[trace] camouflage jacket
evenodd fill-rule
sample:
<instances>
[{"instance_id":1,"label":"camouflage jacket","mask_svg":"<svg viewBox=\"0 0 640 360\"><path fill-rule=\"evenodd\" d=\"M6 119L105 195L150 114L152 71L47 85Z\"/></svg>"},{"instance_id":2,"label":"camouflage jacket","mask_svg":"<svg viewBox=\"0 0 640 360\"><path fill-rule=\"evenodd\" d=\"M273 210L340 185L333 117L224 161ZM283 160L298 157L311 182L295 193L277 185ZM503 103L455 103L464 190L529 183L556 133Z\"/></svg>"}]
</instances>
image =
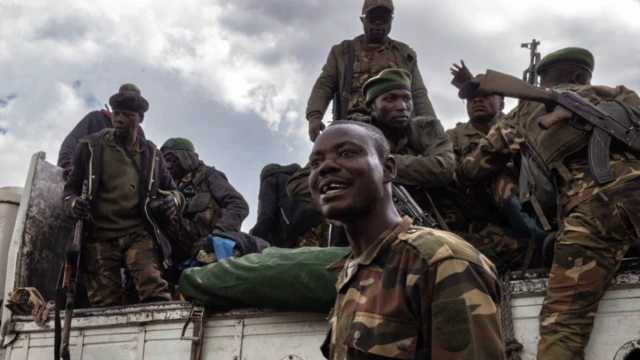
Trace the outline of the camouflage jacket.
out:
<instances>
[{"instance_id":1,"label":"camouflage jacket","mask_svg":"<svg viewBox=\"0 0 640 360\"><path fill-rule=\"evenodd\" d=\"M224 173L202 163L197 169L189 174L178 183L178 190L183 194L186 204L184 210L180 215L175 217L169 229L169 234L185 246L184 251L190 251L190 247L201 238L206 237L216 229L225 232L239 231L243 221L248 215L249 207L243 196L229 183Z\"/></svg>"},{"instance_id":2,"label":"camouflage jacket","mask_svg":"<svg viewBox=\"0 0 640 360\"><path fill-rule=\"evenodd\" d=\"M351 89L344 89L345 68L348 61L349 41L361 42L365 35L361 35L352 40L346 40L332 47L322 71L311 92L306 109L306 118L309 119L311 115L316 114L324 115L329 104L333 99L335 93L341 94L345 92L351 94ZM412 90L415 116L436 116L417 64L417 56L414 50L404 43L390 39L383 46L395 54L396 64L385 66L374 66L369 68L373 77L381 71L394 66L409 71L412 76ZM354 73L360 72L357 58L354 67Z\"/></svg>"},{"instance_id":3,"label":"camouflage jacket","mask_svg":"<svg viewBox=\"0 0 640 360\"><path fill-rule=\"evenodd\" d=\"M439 120L431 117L419 117L411 120L407 131L407 135L396 144L390 144L391 152L395 156L397 167L397 175L394 181L400 184L424 188L439 187L445 187L452 181L455 167L455 160L451 142ZM310 174L310 167L307 165L295 174L287 183L287 191L290 197L311 202L311 197L308 184L308 178Z\"/></svg>"},{"instance_id":4,"label":"camouflage jacket","mask_svg":"<svg viewBox=\"0 0 640 360\"><path fill-rule=\"evenodd\" d=\"M497 123L491 130L486 139L482 140L474 152L460 163L456 170L456 177L461 184L468 186L480 182L504 168L516 155L520 155L521 144L526 142L535 150L537 138L528 139L526 134L535 133L541 136L550 131L555 131L555 126L550 130L539 130L536 120L547 113L545 106L539 103L527 101L522 101L520 105ZM565 214L578 204L586 200L596 193L602 190L640 175L640 161L636 160L636 156L624 150L611 151L611 165L614 173L617 177L616 181L602 186L597 186L590 171L585 147L579 151L566 157L563 163L570 175L566 177L556 176L558 183L558 189L561 201L561 205ZM616 99L627 103L636 108L640 108L640 99L636 93L622 86L614 88L603 86L580 86L564 84L555 88L574 91L591 102L596 102L608 99Z\"/></svg>"},{"instance_id":5,"label":"camouflage jacket","mask_svg":"<svg viewBox=\"0 0 640 360\"><path fill-rule=\"evenodd\" d=\"M495 268L488 260L469 244L455 235L441 231L411 226L411 220L406 217L385 232L358 259L352 254L328 267L329 271L338 275L337 287L338 295L330 317L330 329L322 349L328 359L384 358L423 359L504 359L505 350L501 338L499 309L500 287Z\"/></svg>"}]
</instances>

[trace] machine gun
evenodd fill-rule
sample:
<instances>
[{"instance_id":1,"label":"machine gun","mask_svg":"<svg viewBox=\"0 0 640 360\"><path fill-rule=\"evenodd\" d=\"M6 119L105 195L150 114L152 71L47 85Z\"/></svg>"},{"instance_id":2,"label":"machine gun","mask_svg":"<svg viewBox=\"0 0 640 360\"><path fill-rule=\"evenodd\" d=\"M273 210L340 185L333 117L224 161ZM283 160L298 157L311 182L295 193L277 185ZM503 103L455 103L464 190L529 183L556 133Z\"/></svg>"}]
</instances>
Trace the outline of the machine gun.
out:
<instances>
[{"instance_id":1,"label":"machine gun","mask_svg":"<svg viewBox=\"0 0 640 360\"><path fill-rule=\"evenodd\" d=\"M531 43L522 43L520 48L526 48L530 50L530 64L528 68L523 72L523 80L528 83L532 85L537 85L537 81L536 64L540 61L541 55L537 50L537 48L540 44L540 41L536 41L534 38Z\"/></svg>"},{"instance_id":2,"label":"machine gun","mask_svg":"<svg viewBox=\"0 0 640 360\"><path fill-rule=\"evenodd\" d=\"M548 129L561 120L569 119L573 117L587 125L584 130L592 131L588 147L589 165L597 185L603 185L616 179L610 166L610 145L612 138L615 138L628 146L632 146L640 129L640 124L631 119L626 125L606 112L599 106L594 105L574 92L566 90L546 90L529 84L515 77L492 70L488 70L484 79L478 91L485 93L494 93L519 99L543 103L549 108L556 108L550 116L538 119L538 125L543 129Z\"/></svg>"},{"instance_id":3,"label":"machine gun","mask_svg":"<svg viewBox=\"0 0 640 360\"><path fill-rule=\"evenodd\" d=\"M76 222L73 242L68 244L65 250L65 262L61 269L58 281L55 315L55 328L54 345L55 359L70 360L69 342L76 290L77 283L79 276L81 246L84 234L84 219L80 219ZM84 179L81 197L83 200L87 200L88 186L88 181ZM60 310L63 303L65 312L64 317L64 326L61 328Z\"/></svg>"},{"instance_id":4,"label":"machine gun","mask_svg":"<svg viewBox=\"0 0 640 360\"><path fill-rule=\"evenodd\" d=\"M415 226L422 226L434 229L439 229L439 223L428 213L423 211L413 198L408 192L404 186L393 183L392 186L392 194L394 202L400 214L408 216L412 218Z\"/></svg>"}]
</instances>

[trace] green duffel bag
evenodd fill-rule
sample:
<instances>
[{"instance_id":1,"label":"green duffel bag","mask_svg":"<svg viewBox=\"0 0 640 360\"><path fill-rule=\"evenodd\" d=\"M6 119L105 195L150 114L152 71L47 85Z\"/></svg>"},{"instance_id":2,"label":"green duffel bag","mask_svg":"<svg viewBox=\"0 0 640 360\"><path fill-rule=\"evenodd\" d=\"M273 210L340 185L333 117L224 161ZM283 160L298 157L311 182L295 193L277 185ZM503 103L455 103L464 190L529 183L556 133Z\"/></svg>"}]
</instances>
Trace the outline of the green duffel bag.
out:
<instances>
[{"instance_id":1,"label":"green duffel bag","mask_svg":"<svg viewBox=\"0 0 640 360\"><path fill-rule=\"evenodd\" d=\"M250 307L268 308L284 311L327 312L333 307L336 295L336 278L329 274L325 268L332 263L346 256L351 249L343 247L320 248L316 247L305 247L300 249L267 248L261 253L251 254L238 258L231 258L199 268L190 268L183 271L179 283L179 290L186 299L206 306L227 308Z\"/></svg>"}]
</instances>

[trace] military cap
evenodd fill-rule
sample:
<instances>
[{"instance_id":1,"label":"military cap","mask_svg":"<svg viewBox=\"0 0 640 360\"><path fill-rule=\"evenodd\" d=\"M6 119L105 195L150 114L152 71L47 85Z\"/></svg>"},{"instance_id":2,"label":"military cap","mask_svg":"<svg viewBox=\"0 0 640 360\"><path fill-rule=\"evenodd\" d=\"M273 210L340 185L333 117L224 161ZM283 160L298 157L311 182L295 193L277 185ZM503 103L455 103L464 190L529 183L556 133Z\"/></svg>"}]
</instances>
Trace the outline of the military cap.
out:
<instances>
[{"instance_id":1,"label":"military cap","mask_svg":"<svg viewBox=\"0 0 640 360\"><path fill-rule=\"evenodd\" d=\"M377 96L395 89L405 89L411 91L411 85L412 79L411 75L408 71L401 69L385 69L376 76L366 82L362 89L362 93L365 97L365 103L368 104L372 102Z\"/></svg>"},{"instance_id":2,"label":"military cap","mask_svg":"<svg viewBox=\"0 0 640 360\"><path fill-rule=\"evenodd\" d=\"M540 73L553 66L563 64L571 64L582 68L592 73L594 68L594 59L593 54L584 48L574 47L567 47L548 54L537 63L535 72Z\"/></svg>"},{"instance_id":3,"label":"military cap","mask_svg":"<svg viewBox=\"0 0 640 360\"><path fill-rule=\"evenodd\" d=\"M484 80L486 74L478 74L471 80L463 84L459 91L458 95L460 99L464 99L469 100L473 99L476 96L478 89ZM502 96L502 94L483 94L486 95L497 95Z\"/></svg>"},{"instance_id":4,"label":"military cap","mask_svg":"<svg viewBox=\"0 0 640 360\"><path fill-rule=\"evenodd\" d=\"M112 95L109 100L109 103L113 111L119 110L135 112L140 114L144 114L149 109L149 105L148 101L138 94L134 92L130 91L121 91L116 94Z\"/></svg>"},{"instance_id":5,"label":"military cap","mask_svg":"<svg viewBox=\"0 0 640 360\"><path fill-rule=\"evenodd\" d=\"M273 163L272 163L265 165L262 169L260 175L260 179L262 179L262 178L266 172L272 169L277 168L282 166L279 164Z\"/></svg>"},{"instance_id":6,"label":"military cap","mask_svg":"<svg viewBox=\"0 0 640 360\"><path fill-rule=\"evenodd\" d=\"M119 89L119 92L126 91L131 91L136 93L139 95L141 95L141 91L139 89L136 85L130 83L126 83L126 84L121 85Z\"/></svg>"},{"instance_id":7,"label":"military cap","mask_svg":"<svg viewBox=\"0 0 640 360\"><path fill-rule=\"evenodd\" d=\"M173 150L186 150L190 151L195 152L195 148L193 144L190 140L183 138L178 137L176 138L170 138L162 145L160 150L163 152Z\"/></svg>"},{"instance_id":8,"label":"military cap","mask_svg":"<svg viewBox=\"0 0 640 360\"><path fill-rule=\"evenodd\" d=\"M362 10L362 14L365 14L372 9L378 7L385 7L389 9L393 14L394 10L394 6L392 0L365 0L363 6Z\"/></svg>"}]
</instances>

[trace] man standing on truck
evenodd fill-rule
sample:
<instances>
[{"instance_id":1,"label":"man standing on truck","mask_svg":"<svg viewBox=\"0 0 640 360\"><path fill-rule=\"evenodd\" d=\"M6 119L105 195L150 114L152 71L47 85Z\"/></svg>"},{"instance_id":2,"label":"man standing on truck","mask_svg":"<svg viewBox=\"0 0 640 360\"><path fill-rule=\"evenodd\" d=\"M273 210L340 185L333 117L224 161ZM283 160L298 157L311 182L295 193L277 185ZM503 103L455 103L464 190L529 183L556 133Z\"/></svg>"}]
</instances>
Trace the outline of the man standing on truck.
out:
<instances>
[{"instance_id":1,"label":"man standing on truck","mask_svg":"<svg viewBox=\"0 0 640 360\"><path fill-rule=\"evenodd\" d=\"M417 56L414 50L404 43L388 38L392 26L394 10L393 0L365 0L360 18L365 33L352 40L346 40L332 47L322 71L313 88L308 101L306 112L309 128L310 140L314 141L325 126L322 121L329 104L333 99L334 109L334 119L360 120L364 116L368 116L368 110L361 91L364 84L385 69L400 68L409 71L412 77L411 90L415 105L415 116L436 116L420 73L417 62Z\"/></svg>"},{"instance_id":2,"label":"man standing on truck","mask_svg":"<svg viewBox=\"0 0 640 360\"><path fill-rule=\"evenodd\" d=\"M64 203L67 214L74 219L87 219L88 231L82 246L82 268L89 299L93 307L113 306L122 304L122 285L120 269L123 263L132 276L140 302L168 301L172 299L167 282L163 277L164 270L172 266L170 245L162 232L176 212L181 211L184 199L177 189L157 148L153 143L138 136L139 127L149 106L147 100L134 91L123 90L112 96L109 101L113 112L114 127L82 138L77 147L71 163L73 168L64 187ZM88 200L80 198L84 180L88 181Z\"/></svg>"},{"instance_id":3,"label":"man standing on truck","mask_svg":"<svg viewBox=\"0 0 640 360\"><path fill-rule=\"evenodd\" d=\"M84 137L91 134L96 133L106 128L113 128L114 126L111 112L106 109L101 110L96 110L91 112L84 117L65 138L62 143L59 152L58 161L57 165L60 167L70 171L71 163L74 152L80 140ZM123 84L118 91L132 91L141 96L139 88L133 84ZM137 131L139 136L145 140L145 135L143 130L140 126Z\"/></svg>"},{"instance_id":4,"label":"man standing on truck","mask_svg":"<svg viewBox=\"0 0 640 360\"><path fill-rule=\"evenodd\" d=\"M387 138L375 127L361 122L337 121L317 138L310 156L311 172L309 183L314 201L328 219L340 221L344 226L352 252L345 258L329 266L328 270L338 277L336 302L330 316L330 332L322 349L327 359L376 358L434 359L448 358L505 359L504 347L502 343L498 307L500 299L500 287L495 268L489 261L468 243L451 233L414 226L411 219L400 217L393 203L391 185L397 173L396 159L390 153Z\"/></svg>"},{"instance_id":5,"label":"man standing on truck","mask_svg":"<svg viewBox=\"0 0 640 360\"><path fill-rule=\"evenodd\" d=\"M189 257L195 244L201 239L206 238L217 229L223 232L235 232L240 231L242 223L249 213L249 206L244 198L229 182L225 174L216 168L206 165L199 157L192 142L184 138L170 138L162 145L161 150L168 167L169 172L177 185L178 189L185 199L184 211L179 213L174 218L168 230L176 251L174 255L178 261L184 261Z\"/></svg>"},{"instance_id":6,"label":"man standing on truck","mask_svg":"<svg viewBox=\"0 0 640 360\"><path fill-rule=\"evenodd\" d=\"M457 170L458 181L467 185L480 182L504 168L508 162L517 155L532 175L526 177L527 187L531 188L530 197L539 218L552 225L556 219L559 228L546 296L540 316L540 341L538 345L537 359L583 359L598 308L598 304L630 245L638 235L640 227L640 155L637 143L628 146L613 139L604 163L592 167L588 158L589 130L581 119L558 105L552 113L544 104L531 101L522 101L518 107L494 126L471 155L463 160ZM614 105L619 110L611 114L618 121L638 124L640 120L640 96L621 85L615 88L590 85L594 62L593 54L583 48L565 48L549 54L539 62L536 68L543 88L573 91L583 98L600 106ZM596 181L596 176L609 166L615 180L600 185ZM546 189L551 189L546 197L538 196ZM553 170L550 176L545 174L544 168ZM550 199L557 199L558 203L547 204ZM558 219L553 218L559 212Z\"/></svg>"}]
</instances>

